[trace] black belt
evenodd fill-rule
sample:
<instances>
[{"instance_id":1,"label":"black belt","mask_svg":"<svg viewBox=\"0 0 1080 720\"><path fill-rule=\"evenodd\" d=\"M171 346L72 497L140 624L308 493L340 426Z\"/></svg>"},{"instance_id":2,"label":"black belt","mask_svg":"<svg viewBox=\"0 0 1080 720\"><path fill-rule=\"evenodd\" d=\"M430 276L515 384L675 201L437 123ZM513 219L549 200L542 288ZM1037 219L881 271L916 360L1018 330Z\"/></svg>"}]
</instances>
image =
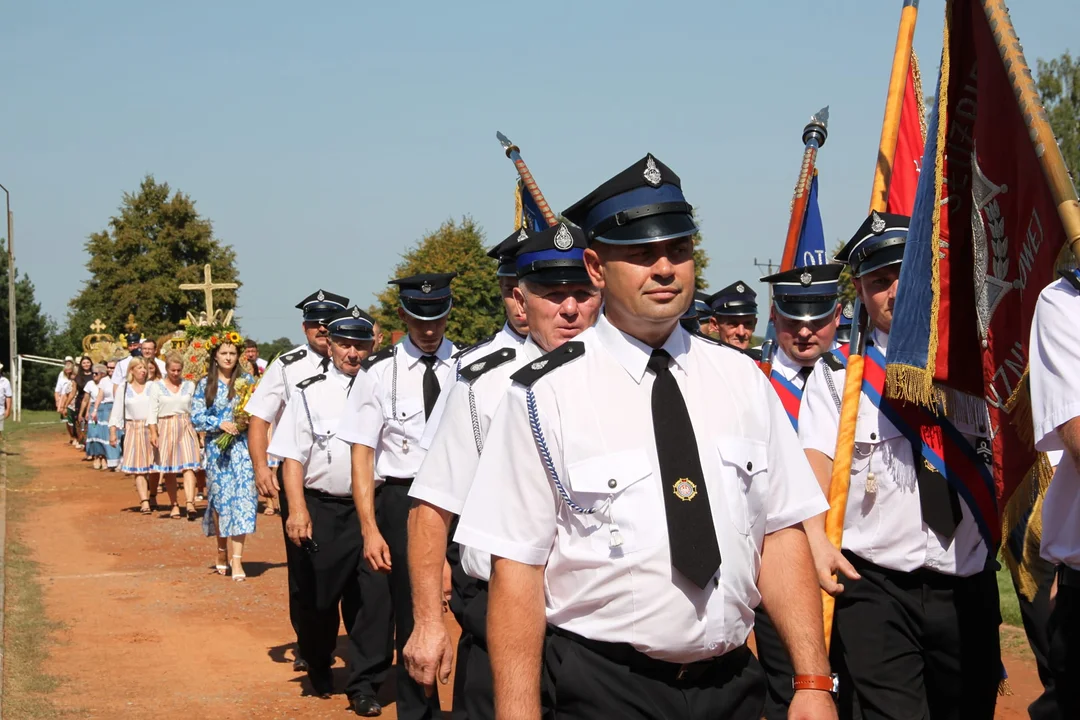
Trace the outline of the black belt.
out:
<instances>
[{"instance_id":1,"label":"black belt","mask_svg":"<svg viewBox=\"0 0 1080 720\"><path fill-rule=\"evenodd\" d=\"M612 643L592 640L561 628L549 625L548 632L565 638L579 644L610 661L628 668L637 673L668 683L680 682L693 683L707 672L721 669L728 665L733 671L745 666L751 656L748 646L744 644L725 654L704 660L683 664L664 661L649 657L626 643Z\"/></svg>"},{"instance_id":2,"label":"black belt","mask_svg":"<svg viewBox=\"0 0 1080 720\"><path fill-rule=\"evenodd\" d=\"M353 498L351 495L347 496L340 496L331 494L317 489L305 487L303 492L305 496L318 498L324 500L353 505Z\"/></svg>"},{"instance_id":3,"label":"black belt","mask_svg":"<svg viewBox=\"0 0 1080 720\"><path fill-rule=\"evenodd\" d=\"M1066 587L1080 589L1080 570L1076 570L1066 565L1059 565L1057 568L1057 578L1059 587Z\"/></svg>"},{"instance_id":4,"label":"black belt","mask_svg":"<svg viewBox=\"0 0 1080 720\"><path fill-rule=\"evenodd\" d=\"M392 486L410 486L415 478L383 477L385 485Z\"/></svg>"}]
</instances>

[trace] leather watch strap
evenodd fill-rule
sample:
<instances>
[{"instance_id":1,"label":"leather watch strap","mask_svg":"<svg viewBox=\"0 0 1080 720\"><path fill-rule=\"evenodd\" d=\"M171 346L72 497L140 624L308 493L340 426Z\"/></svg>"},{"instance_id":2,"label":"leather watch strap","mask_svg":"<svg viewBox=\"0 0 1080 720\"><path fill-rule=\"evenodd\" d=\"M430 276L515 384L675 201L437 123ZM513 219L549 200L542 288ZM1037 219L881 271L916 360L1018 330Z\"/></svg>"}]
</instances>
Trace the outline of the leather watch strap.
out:
<instances>
[{"instance_id":1,"label":"leather watch strap","mask_svg":"<svg viewBox=\"0 0 1080 720\"><path fill-rule=\"evenodd\" d=\"M794 675L792 682L793 690L815 690L833 693L837 692L837 674L830 675Z\"/></svg>"}]
</instances>

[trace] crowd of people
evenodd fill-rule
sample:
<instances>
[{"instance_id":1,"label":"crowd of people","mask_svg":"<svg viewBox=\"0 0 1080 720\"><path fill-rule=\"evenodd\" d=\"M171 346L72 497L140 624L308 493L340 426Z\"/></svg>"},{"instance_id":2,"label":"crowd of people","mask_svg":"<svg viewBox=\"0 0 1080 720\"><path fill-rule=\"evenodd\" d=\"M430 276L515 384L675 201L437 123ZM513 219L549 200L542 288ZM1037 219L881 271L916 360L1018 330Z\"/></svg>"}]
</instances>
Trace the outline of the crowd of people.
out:
<instances>
[{"instance_id":1,"label":"crowd of people","mask_svg":"<svg viewBox=\"0 0 1080 720\"><path fill-rule=\"evenodd\" d=\"M866 313L867 361L884 365L910 217L875 212L865 219L833 262L769 275L772 348L750 348L759 312L755 291L740 280L711 295L696 293L692 237L697 228L676 173L649 154L564 211L565 221L543 230L519 228L491 250L506 315L501 332L471 347L458 347L444 336L453 305L452 272L396 278L404 337L383 350L376 320L342 296L319 289L299 302L305 342L263 368L233 328L219 328L205 377L194 384L181 378L182 358L143 342L139 355L112 365L72 360L57 383L57 410L66 416L73 443L97 468L133 475L143 513L155 506L154 476L161 475L174 517L181 517L176 487L182 476L188 520L196 519L192 495L203 472L207 489L203 530L217 539L216 571L242 581L244 540L254 530L259 495L279 505L287 565L289 611L308 692L327 699L337 692L331 671L340 624L348 635L346 696L358 716L379 716L378 692L397 653L397 717L421 720L439 715L437 688L455 667L454 718L971 718L992 719L1002 678L995 554L978 530L976 516L923 444L906 431L905 409L883 398L884 371L863 384L842 547L834 547L824 532L852 320L839 298L841 270L847 267ZM1028 631L1045 686L1039 718L1080 718L1080 497L1075 488L1080 450L1080 390L1067 370L1076 363L1080 272L1047 287L1037 310L1030 370L1036 441L1060 463L1043 519L1047 592L1058 601L1053 613L1030 606ZM955 421L945 411L922 424L946 429L971 463L989 438L987 421ZM836 598L832 634L826 643L821 591ZM240 368L241 354L260 379L248 396L241 387L255 381ZM463 632L454 647L445 614L452 611Z\"/></svg>"}]
</instances>

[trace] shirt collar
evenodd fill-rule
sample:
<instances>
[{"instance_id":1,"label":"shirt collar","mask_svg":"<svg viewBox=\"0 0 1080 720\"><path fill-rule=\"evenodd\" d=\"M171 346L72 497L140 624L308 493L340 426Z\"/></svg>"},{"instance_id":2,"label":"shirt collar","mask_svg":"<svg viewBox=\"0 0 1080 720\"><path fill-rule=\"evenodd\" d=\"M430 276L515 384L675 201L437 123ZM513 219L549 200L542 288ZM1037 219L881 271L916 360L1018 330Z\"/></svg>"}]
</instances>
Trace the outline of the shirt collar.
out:
<instances>
[{"instance_id":1,"label":"shirt collar","mask_svg":"<svg viewBox=\"0 0 1080 720\"><path fill-rule=\"evenodd\" d=\"M594 327L601 343L625 370L635 382L640 384L647 368L648 361L653 351L651 347L615 327L609 322L606 315L602 315ZM689 335L678 323L661 348L669 353L676 365L685 371L686 356L689 350Z\"/></svg>"},{"instance_id":2,"label":"shirt collar","mask_svg":"<svg viewBox=\"0 0 1080 720\"><path fill-rule=\"evenodd\" d=\"M790 379L798 374L802 370L803 366L794 361L782 348L778 348L778 352L774 354L774 368L779 367L786 371L781 373L786 379Z\"/></svg>"},{"instance_id":3,"label":"shirt collar","mask_svg":"<svg viewBox=\"0 0 1080 720\"><path fill-rule=\"evenodd\" d=\"M522 336L515 331L507 321L502 328L502 332L506 334L508 338L519 345L523 345L528 340L528 336Z\"/></svg>"},{"instance_id":4,"label":"shirt collar","mask_svg":"<svg viewBox=\"0 0 1080 720\"><path fill-rule=\"evenodd\" d=\"M408 368L412 369L424 354L413 342L407 333L405 337L400 344L405 355ZM447 363L454 351L453 344L444 337L439 347L434 354L440 364Z\"/></svg>"},{"instance_id":5,"label":"shirt collar","mask_svg":"<svg viewBox=\"0 0 1080 720\"><path fill-rule=\"evenodd\" d=\"M887 349L889 338L889 334L878 329L874 329L873 333L870 335L874 346L878 348L883 354L887 354Z\"/></svg>"},{"instance_id":6,"label":"shirt collar","mask_svg":"<svg viewBox=\"0 0 1080 720\"><path fill-rule=\"evenodd\" d=\"M345 387L352 381L353 377L341 371L332 361L327 372L328 378L337 382L340 386Z\"/></svg>"}]
</instances>

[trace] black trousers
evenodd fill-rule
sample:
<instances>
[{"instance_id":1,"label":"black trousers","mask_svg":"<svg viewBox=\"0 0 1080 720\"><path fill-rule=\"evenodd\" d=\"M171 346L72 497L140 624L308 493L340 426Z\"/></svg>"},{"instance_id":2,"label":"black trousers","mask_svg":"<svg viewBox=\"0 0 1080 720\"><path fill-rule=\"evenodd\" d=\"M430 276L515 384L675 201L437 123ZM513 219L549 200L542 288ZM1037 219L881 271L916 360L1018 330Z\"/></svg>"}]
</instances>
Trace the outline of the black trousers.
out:
<instances>
[{"instance_id":1,"label":"black trousers","mask_svg":"<svg viewBox=\"0 0 1080 720\"><path fill-rule=\"evenodd\" d=\"M1002 677L998 629L1001 621L996 578L992 567L965 579L921 569L910 574L884 569L845 551L845 555L861 575L861 580L845 580L845 591L837 598L834 625L842 644L847 673L856 695L861 716L867 720L924 718L936 720L993 720L998 686Z\"/></svg>"},{"instance_id":2,"label":"black trousers","mask_svg":"<svg viewBox=\"0 0 1080 720\"><path fill-rule=\"evenodd\" d=\"M1055 679L1056 700L1062 718L1080 718L1080 571L1058 568L1058 589L1055 604L1048 627L1050 665Z\"/></svg>"},{"instance_id":3,"label":"black trousers","mask_svg":"<svg viewBox=\"0 0 1080 720\"><path fill-rule=\"evenodd\" d=\"M678 676L679 665L652 660L627 645L595 642L549 627L545 653L545 673L556 720L595 720L599 718L615 718L625 720L759 720L764 700L764 677L757 660L745 645L707 664L694 664L680 680Z\"/></svg>"},{"instance_id":4,"label":"black trousers","mask_svg":"<svg viewBox=\"0 0 1080 720\"><path fill-rule=\"evenodd\" d=\"M1043 692L1028 707L1028 713L1031 720L1064 720L1057 703L1055 682L1049 659L1049 638L1048 629L1050 618L1049 593L1054 579L1054 566L1039 558L1036 563L1039 567L1035 568L1036 575L1041 578L1036 594L1032 600L1027 600L1014 585L1026 635L1036 661L1039 678L1043 686Z\"/></svg>"},{"instance_id":5,"label":"black trousers","mask_svg":"<svg viewBox=\"0 0 1080 720\"><path fill-rule=\"evenodd\" d=\"M299 578L299 573L303 572L302 566L305 560L304 551L296 546L289 540L286 525L289 513L287 496L284 491L283 470L283 462L276 470L276 475L280 489L279 496L279 505L285 549L288 584L288 599L290 620L299 646L299 629L303 621L301 615L301 608L298 596L300 591ZM302 657L301 651L298 649L298 656Z\"/></svg>"},{"instance_id":6,"label":"black trousers","mask_svg":"<svg viewBox=\"0 0 1080 720\"><path fill-rule=\"evenodd\" d=\"M427 720L441 714L437 691L429 698L425 696L423 687L414 681L400 664L403 650L414 627L413 608L409 575L407 521L412 502L408 494L408 482L388 480L375 491L376 520L380 531L390 550L392 570L389 576L389 586L392 602L396 634L396 645L399 661L396 682L397 717L401 720Z\"/></svg>"},{"instance_id":7,"label":"black trousers","mask_svg":"<svg viewBox=\"0 0 1080 720\"><path fill-rule=\"evenodd\" d=\"M345 692L350 697L365 695L374 697L385 679L393 660L392 612L387 577L371 570L362 559L362 538L352 498L333 498L305 493L305 499L312 522L312 534L319 551L309 554L301 549L305 559L298 573L300 617L298 639L301 655L309 662L311 676L329 677L338 635L339 619L349 637L348 665L349 671Z\"/></svg>"},{"instance_id":8,"label":"black trousers","mask_svg":"<svg viewBox=\"0 0 1080 720\"><path fill-rule=\"evenodd\" d=\"M456 720L494 720L494 688L490 657L488 652L486 627L488 600L488 584L467 576L462 570L461 575L465 580L464 586L459 589L459 578L455 573L454 582L454 599L460 596L461 612L455 614L461 629L457 653L452 717Z\"/></svg>"}]
</instances>

